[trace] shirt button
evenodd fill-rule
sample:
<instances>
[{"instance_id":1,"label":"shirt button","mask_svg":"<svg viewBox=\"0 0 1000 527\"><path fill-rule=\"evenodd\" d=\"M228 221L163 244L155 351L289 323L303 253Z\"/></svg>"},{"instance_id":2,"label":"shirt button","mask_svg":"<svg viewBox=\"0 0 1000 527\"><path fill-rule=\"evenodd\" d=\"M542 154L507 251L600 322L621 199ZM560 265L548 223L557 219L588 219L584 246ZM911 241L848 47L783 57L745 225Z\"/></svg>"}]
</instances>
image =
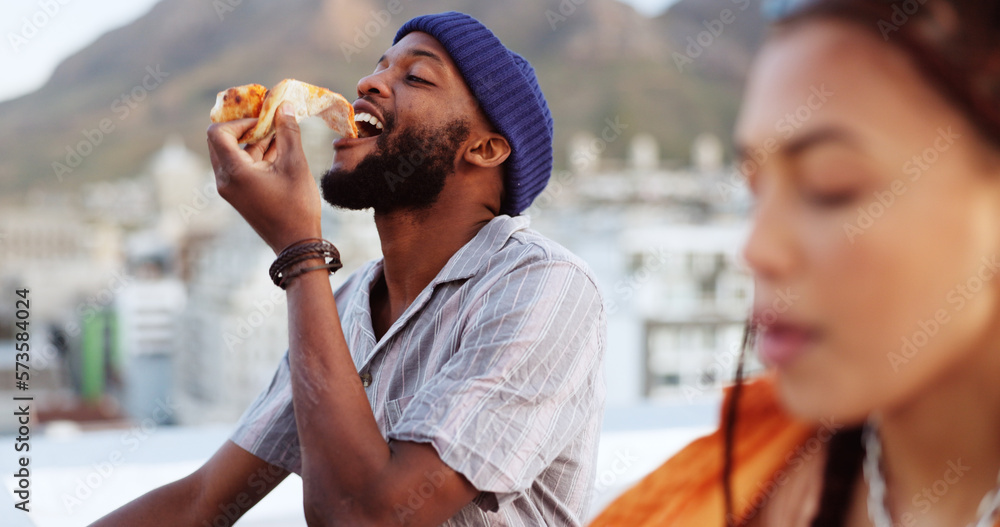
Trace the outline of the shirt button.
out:
<instances>
[{"instance_id":1,"label":"shirt button","mask_svg":"<svg viewBox=\"0 0 1000 527\"><path fill-rule=\"evenodd\" d=\"M370 373L366 372L361 374L360 373L360 377L363 385L366 388L370 386L372 381L372 377Z\"/></svg>"}]
</instances>

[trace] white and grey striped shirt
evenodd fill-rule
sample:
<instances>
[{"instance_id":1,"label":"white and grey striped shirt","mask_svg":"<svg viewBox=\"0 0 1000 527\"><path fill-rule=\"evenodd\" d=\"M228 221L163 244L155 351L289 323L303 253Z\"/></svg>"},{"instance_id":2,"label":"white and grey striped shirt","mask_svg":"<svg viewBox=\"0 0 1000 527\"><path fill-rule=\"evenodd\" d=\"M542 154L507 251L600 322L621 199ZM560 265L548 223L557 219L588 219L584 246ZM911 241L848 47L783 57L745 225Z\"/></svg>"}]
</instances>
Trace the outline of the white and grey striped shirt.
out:
<instances>
[{"instance_id":1,"label":"white and grey striped shirt","mask_svg":"<svg viewBox=\"0 0 1000 527\"><path fill-rule=\"evenodd\" d=\"M563 247L528 228L528 218L499 215L449 259L450 260L378 342L372 331L369 292L382 273L382 260L370 261L334 292L348 346L360 374L373 380L366 390L378 426L386 440L431 443L445 464L466 477L482 494L443 525L452 526L579 526L588 508L595 475L595 464L604 404L603 356L606 344L606 319L599 291L587 266ZM231 438L236 444L270 463L300 474L299 444L293 410L287 353L269 386L246 411ZM424 499L415 491L414 507Z\"/></svg>"}]
</instances>

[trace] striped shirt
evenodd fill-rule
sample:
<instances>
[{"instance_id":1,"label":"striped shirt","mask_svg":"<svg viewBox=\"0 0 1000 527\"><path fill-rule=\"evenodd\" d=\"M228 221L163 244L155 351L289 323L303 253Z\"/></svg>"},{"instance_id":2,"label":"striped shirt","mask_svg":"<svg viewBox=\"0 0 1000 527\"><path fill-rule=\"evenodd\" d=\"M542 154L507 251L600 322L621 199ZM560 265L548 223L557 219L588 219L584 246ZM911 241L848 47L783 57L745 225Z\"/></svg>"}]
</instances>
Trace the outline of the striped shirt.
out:
<instances>
[{"instance_id":1,"label":"striped shirt","mask_svg":"<svg viewBox=\"0 0 1000 527\"><path fill-rule=\"evenodd\" d=\"M385 440L430 443L445 464L466 477L481 494L443 525L452 526L579 526L588 508L595 477L595 463L604 403L603 358L606 341L606 319L599 291L588 267L566 249L528 228L527 217L497 216L454 255L379 341L372 331L369 293L384 271L382 259L370 262L350 276L334 293L344 332L359 375L372 380L366 390L375 419ZM300 474L301 464L292 399L287 353L269 386L244 413L231 440L265 461ZM424 498L414 493L410 506L419 507ZM397 506L397 515L406 516L407 508Z\"/></svg>"}]
</instances>

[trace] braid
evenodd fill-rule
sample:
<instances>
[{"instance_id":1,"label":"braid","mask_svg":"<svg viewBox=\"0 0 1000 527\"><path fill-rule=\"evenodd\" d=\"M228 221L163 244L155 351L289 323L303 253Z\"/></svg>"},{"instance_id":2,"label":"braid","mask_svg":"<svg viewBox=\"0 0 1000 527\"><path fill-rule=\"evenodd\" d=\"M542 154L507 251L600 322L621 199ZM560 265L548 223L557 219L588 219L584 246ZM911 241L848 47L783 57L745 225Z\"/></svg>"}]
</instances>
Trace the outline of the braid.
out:
<instances>
[{"instance_id":1,"label":"braid","mask_svg":"<svg viewBox=\"0 0 1000 527\"><path fill-rule=\"evenodd\" d=\"M738 406L743 384L745 356L747 349L752 347L755 336L755 327L749 320L745 326L730 404L726 411L723 427L724 437L723 468L722 473L725 509L726 527L736 527L736 520L732 489L733 453L735 438L735 430L738 418Z\"/></svg>"},{"instance_id":2,"label":"braid","mask_svg":"<svg viewBox=\"0 0 1000 527\"><path fill-rule=\"evenodd\" d=\"M855 427L835 434L830 443L824 473L824 481L819 511L811 523L811 527L843 527L846 516L865 453L862 440L862 427Z\"/></svg>"},{"instance_id":3,"label":"braid","mask_svg":"<svg viewBox=\"0 0 1000 527\"><path fill-rule=\"evenodd\" d=\"M843 527L848 508L862 464L864 453L861 427L853 427L837 433L831 438L824 470L822 494L818 513L811 523L811 527ZM725 412L723 428L724 439L723 466L722 472L726 527L737 527L732 486L732 477L734 469L734 453L739 401L744 381L745 357L747 350L753 347L756 335L755 326L749 321L745 327L730 403Z\"/></svg>"}]
</instances>

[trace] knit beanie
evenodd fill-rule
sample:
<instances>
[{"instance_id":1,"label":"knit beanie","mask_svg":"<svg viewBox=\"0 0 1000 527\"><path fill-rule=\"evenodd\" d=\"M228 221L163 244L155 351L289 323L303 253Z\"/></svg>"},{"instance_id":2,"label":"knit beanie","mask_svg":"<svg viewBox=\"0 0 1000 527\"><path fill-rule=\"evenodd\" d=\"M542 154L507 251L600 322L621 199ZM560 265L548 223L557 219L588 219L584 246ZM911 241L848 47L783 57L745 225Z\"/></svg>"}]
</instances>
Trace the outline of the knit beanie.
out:
<instances>
[{"instance_id":1,"label":"knit beanie","mask_svg":"<svg viewBox=\"0 0 1000 527\"><path fill-rule=\"evenodd\" d=\"M411 32L418 31L427 33L439 41L447 51L493 126L506 138L513 150L505 162L506 168L504 176L505 198L501 206L501 213L515 216L530 206L535 197L543 191L550 177L553 164L553 120L545 98L538 84L534 70L527 60L506 48L494 34L480 22L467 14L454 12L417 16L406 22L397 32L393 45Z\"/></svg>"}]
</instances>

